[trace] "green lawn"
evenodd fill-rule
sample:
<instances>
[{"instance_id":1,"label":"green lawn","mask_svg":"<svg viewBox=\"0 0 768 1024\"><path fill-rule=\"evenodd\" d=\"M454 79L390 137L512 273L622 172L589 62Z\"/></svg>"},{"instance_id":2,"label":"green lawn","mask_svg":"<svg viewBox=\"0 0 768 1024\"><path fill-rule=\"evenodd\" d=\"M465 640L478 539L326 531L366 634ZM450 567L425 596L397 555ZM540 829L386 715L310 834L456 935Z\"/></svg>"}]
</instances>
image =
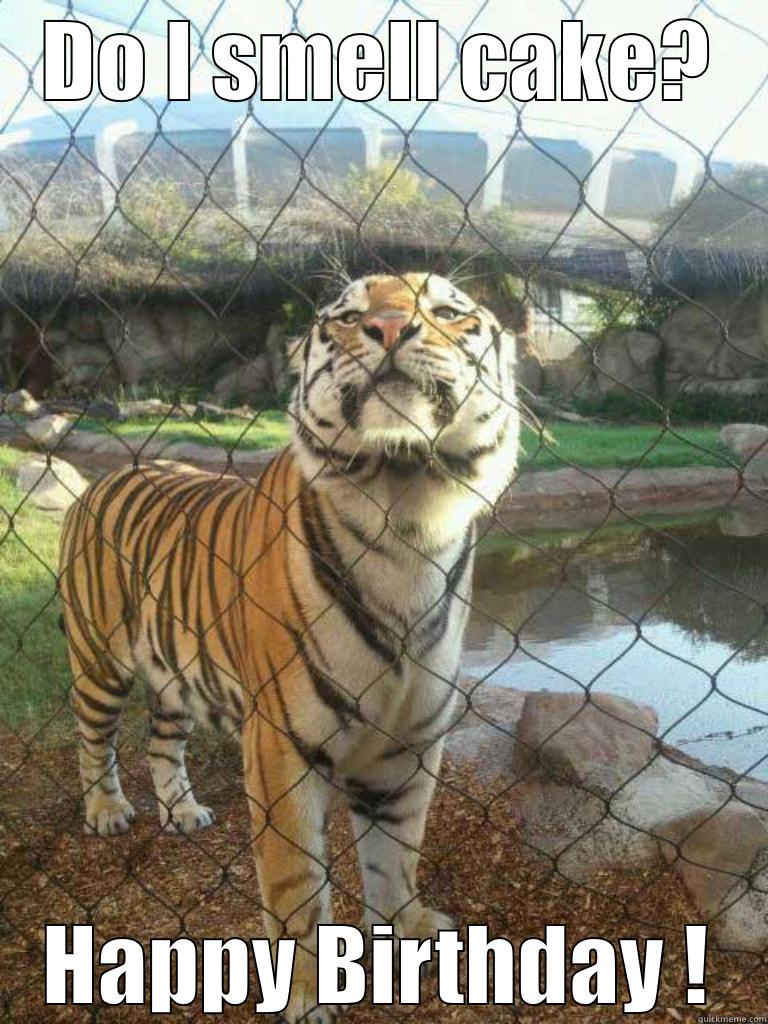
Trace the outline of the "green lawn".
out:
<instances>
[{"instance_id":1,"label":"green lawn","mask_svg":"<svg viewBox=\"0 0 768 1024\"><path fill-rule=\"evenodd\" d=\"M570 463L589 469L632 466L642 458L642 466L649 468L666 468L731 464L727 451L718 440L719 427L700 426L679 428L674 434L652 425L634 425L622 426L558 422L547 428L552 440L542 440L532 431L525 429L523 437L522 465L535 471L558 468ZM279 447L287 443L289 436L289 422L283 411L267 410L259 414L252 424L239 420L204 422L152 419L105 425L101 421L82 420L79 426L100 432L110 431L133 442L151 435L167 440L191 442L230 449L252 450Z\"/></svg>"},{"instance_id":2,"label":"green lawn","mask_svg":"<svg viewBox=\"0 0 768 1024\"><path fill-rule=\"evenodd\" d=\"M19 456L15 451L0 446L0 694L0 721L14 728L32 728L38 716L54 713L65 701L69 675L64 639L58 627L59 608L55 585L55 574L58 558L59 520L23 504L23 495L13 486L12 473Z\"/></svg>"},{"instance_id":3,"label":"green lawn","mask_svg":"<svg viewBox=\"0 0 768 1024\"><path fill-rule=\"evenodd\" d=\"M108 432L132 441L150 436L164 439L169 442L182 441L226 448L248 450L280 447L286 444L289 438L289 424L286 416L282 411L266 410L259 413L252 422L240 419L225 420L220 422L153 418L106 424L102 421L84 418L77 423L79 427L101 433Z\"/></svg>"},{"instance_id":4,"label":"green lawn","mask_svg":"<svg viewBox=\"0 0 768 1024\"><path fill-rule=\"evenodd\" d=\"M682 427L672 433L656 426L636 425L623 426L595 424L575 424L559 422L547 428L552 440L541 439L535 432L525 429L523 436L524 455L521 460L522 466L537 471L555 469L570 464L589 469L633 466L637 464L645 468L675 468L693 466L733 466L733 457L719 441L719 427Z\"/></svg>"}]
</instances>

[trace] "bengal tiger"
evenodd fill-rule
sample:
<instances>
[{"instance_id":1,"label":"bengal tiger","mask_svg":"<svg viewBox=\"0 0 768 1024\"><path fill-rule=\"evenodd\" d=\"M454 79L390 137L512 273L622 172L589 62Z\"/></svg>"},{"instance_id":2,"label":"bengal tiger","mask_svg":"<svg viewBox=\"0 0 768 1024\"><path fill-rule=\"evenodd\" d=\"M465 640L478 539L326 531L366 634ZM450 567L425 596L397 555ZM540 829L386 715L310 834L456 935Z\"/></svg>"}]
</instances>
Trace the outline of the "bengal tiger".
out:
<instances>
[{"instance_id":1,"label":"bengal tiger","mask_svg":"<svg viewBox=\"0 0 768 1024\"><path fill-rule=\"evenodd\" d=\"M194 799L183 756L195 719L240 734L264 920L270 938L294 937L297 951L288 1020L332 1020L333 1007L316 1008L316 925L330 920L331 900L323 837L330 798L336 788L346 793L363 879L365 925L393 921L398 936L426 937L451 924L447 916L421 904L416 886L419 854L446 733L454 711L462 639L468 612L478 516L495 504L517 470L519 423L514 382L514 340L491 313L442 277L430 274L372 275L352 282L324 309L297 348L298 378L289 408L293 439L256 482L170 463L129 466L93 483L65 519L59 581L71 664L87 831L104 836L125 831L135 814L119 783L115 746L119 715L136 676L144 677L155 695L148 754L163 829L185 833L211 824L214 812Z\"/></svg>"}]
</instances>

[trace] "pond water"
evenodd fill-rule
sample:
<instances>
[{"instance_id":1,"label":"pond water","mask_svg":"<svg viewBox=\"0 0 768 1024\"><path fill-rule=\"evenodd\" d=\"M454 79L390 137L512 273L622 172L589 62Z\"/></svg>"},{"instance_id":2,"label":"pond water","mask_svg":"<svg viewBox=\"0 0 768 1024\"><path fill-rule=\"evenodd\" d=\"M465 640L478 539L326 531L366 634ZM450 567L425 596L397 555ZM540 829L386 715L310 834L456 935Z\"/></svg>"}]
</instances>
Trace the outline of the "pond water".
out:
<instances>
[{"instance_id":1,"label":"pond water","mask_svg":"<svg viewBox=\"0 0 768 1024\"><path fill-rule=\"evenodd\" d=\"M474 679L519 688L581 692L588 687L648 703L656 709L664 740L707 762L768 779L768 504L754 502L714 516L641 524L614 521L579 532L528 533L514 538L494 534L480 548L465 661L466 673Z\"/></svg>"}]
</instances>

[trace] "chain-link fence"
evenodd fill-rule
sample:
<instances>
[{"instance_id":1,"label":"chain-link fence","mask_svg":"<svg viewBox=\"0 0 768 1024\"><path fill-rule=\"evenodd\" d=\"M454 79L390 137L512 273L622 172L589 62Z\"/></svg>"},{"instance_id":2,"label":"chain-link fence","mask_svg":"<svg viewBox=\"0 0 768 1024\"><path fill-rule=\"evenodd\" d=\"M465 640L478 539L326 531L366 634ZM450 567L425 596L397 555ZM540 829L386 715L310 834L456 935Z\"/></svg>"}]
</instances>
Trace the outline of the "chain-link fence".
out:
<instances>
[{"instance_id":1,"label":"chain-link fence","mask_svg":"<svg viewBox=\"0 0 768 1024\"><path fill-rule=\"evenodd\" d=\"M654 1020L768 1011L764 666L768 561L764 535L766 367L764 276L768 193L764 166L724 162L722 141L765 107L763 74L746 81L706 151L645 105L621 105L621 122L579 136L511 100L489 116L465 103L176 104L142 98L120 112L94 103L70 111L43 103L39 57L9 31L0 58L17 87L0 132L0 595L3 1007L8 1020L143 1018L142 1006L45 1007L44 925L93 923L96 937L296 937L300 1009L319 922L395 921L399 934L428 936L450 918L517 941L565 923L569 938L665 938L667 948ZM425 980L422 1006L362 1005L358 1019L618 1020L629 994L620 974L614 1005L446 1005ZM147 18L191 21L194 71L211 70L211 40L232 28L227 1L184 9L165 2L128 11L118 30L147 32ZM756 19L701 0L686 11L762 69L766 43ZM456 83L460 43L494 16L487 3L440 11L441 97ZM709 922L705 1006L688 1007L684 924ZM288 2L278 31L311 32L316 12ZM395 3L358 30L382 33L389 19L439 16ZM547 17L589 18L589 2L551 5ZM184 746L196 718L220 728L193 737L184 767ZM70 3L61 16L106 24ZM130 687L145 681L152 722ZM18 126L19 112L36 103L41 119ZM182 1013L203 1017L198 997Z\"/></svg>"}]
</instances>

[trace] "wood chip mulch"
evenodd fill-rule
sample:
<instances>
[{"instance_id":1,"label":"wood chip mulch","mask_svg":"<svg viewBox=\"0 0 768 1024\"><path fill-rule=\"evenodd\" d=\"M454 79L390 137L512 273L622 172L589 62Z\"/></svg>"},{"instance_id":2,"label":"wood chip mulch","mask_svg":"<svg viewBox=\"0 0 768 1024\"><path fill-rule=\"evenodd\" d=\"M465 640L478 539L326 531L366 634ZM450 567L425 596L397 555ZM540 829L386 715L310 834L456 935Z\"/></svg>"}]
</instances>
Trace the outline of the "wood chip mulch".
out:
<instances>
[{"instance_id":1,"label":"wood chip mulch","mask_svg":"<svg viewBox=\"0 0 768 1024\"><path fill-rule=\"evenodd\" d=\"M99 941L126 935L146 943L150 937L255 937L263 935L237 748L204 735L192 740L188 760L199 799L217 809L216 826L192 837L159 837L154 800L143 751L143 726L130 729L121 749L124 787L141 815L128 835L107 840L83 836L74 744L57 722L52 730L24 740L6 731L0 737L0 1005L5 1019L16 1022L145 1020L151 1013L142 1007L61 1008L44 1006L43 943L45 923L94 923ZM526 847L518 838L516 813L500 777L479 777L465 766L446 763L431 814L420 877L427 902L454 915L461 924L487 923L491 936L504 936L517 945L526 937L542 937L545 924L566 924L569 947L581 938L600 936L617 943L620 938L659 937L666 939L661 991L656 1009L638 1018L650 1022L695 1021L701 1014L755 1015L768 1012L768 961L757 956L707 949L707 1008L686 1008L684 924L697 921L680 882L663 867L643 873L603 873L584 887L561 877L550 860ZM627 1019L619 1007L444 1005L436 996L434 978L424 983L424 1002L417 1007L358 1005L344 1018L352 1024L409 1020L409 1024L492 1022L514 1020L531 1024L577 1021L594 1024ZM335 914L342 923L357 923L361 909L354 851L341 807L331 821ZM225 1009L227 1020L254 1020L253 1004ZM180 1019L204 1020L199 1004L174 1011Z\"/></svg>"}]
</instances>

